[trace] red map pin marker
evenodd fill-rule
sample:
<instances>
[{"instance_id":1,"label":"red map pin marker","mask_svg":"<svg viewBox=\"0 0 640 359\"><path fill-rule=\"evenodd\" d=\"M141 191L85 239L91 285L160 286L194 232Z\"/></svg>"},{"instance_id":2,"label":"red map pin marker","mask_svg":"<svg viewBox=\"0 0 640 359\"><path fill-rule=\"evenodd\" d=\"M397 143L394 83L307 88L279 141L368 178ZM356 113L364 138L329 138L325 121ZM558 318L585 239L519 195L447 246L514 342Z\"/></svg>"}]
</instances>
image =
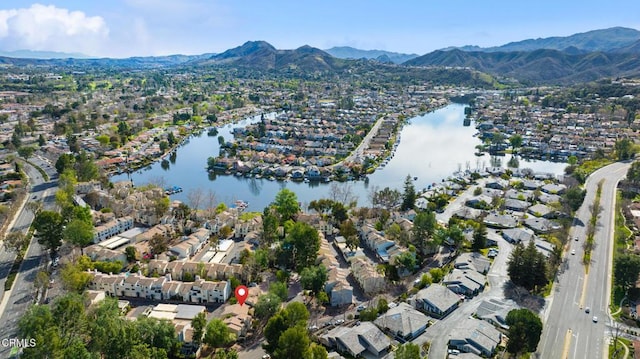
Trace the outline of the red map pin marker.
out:
<instances>
[{"instance_id":1,"label":"red map pin marker","mask_svg":"<svg viewBox=\"0 0 640 359\"><path fill-rule=\"evenodd\" d=\"M245 302L248 296L249 292L247 287L243 285L241 285L236 287L235 292L235 296L239 304L242 306Z\"/></svg>"}]
</instances>

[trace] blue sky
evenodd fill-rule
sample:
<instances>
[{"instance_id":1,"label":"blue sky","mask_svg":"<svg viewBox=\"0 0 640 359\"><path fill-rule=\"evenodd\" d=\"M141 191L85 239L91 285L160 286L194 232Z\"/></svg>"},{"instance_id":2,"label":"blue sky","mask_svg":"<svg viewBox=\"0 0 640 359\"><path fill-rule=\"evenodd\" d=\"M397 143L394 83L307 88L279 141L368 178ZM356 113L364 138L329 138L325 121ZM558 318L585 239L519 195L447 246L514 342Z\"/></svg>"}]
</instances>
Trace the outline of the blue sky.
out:
<instances>
[{"instance_id":1,"label":"blue sky","mask_svg":"<svg viewBox=\"0 0 640 359\"><path fill-rule=\"evenodd\" d=\"M491 46L532 38L569 35L574 33L616 26L640 29L640 0L596 1L591 0L577 1L540 0L532 2L496 0L417 0L413 1L345 0L304 1L297 0L59 0L36 2L21 0L3 0L0 4L0 50L10 51L26 49L82 53L94 56L124 57L141 55L194 54L209 52L221 52L250 40L264 40L281 49L292 49L306 44L324 49L334 46L351 46L359 48L423 54L443 47L468 45Z\"/></svg>"}]
</instances>

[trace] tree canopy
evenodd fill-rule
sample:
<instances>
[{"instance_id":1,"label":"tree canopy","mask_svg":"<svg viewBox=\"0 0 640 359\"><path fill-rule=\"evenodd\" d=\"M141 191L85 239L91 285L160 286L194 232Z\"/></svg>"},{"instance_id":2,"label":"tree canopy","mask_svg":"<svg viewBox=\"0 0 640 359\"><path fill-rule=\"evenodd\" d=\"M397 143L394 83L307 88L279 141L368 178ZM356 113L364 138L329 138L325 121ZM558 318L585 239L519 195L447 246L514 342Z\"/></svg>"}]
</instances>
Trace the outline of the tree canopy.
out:
<instances>
[{"instance_id":1,"label":"tree canopy","mask_svg":"<svg viewBox=\"0 0 640 359\"><path fill-rule=\"evenodd\" d=\"M301 276L301 284L304 289L310 290L316 295L324 289L324 285L327 279L327 269L322 265L304 268L300 274Z\"/></svg>"},{"instance_id":2,"label":"tree canopy","mask_svg":"<svg viewBox=\"0 0 640 359\"><path fill-rule=\"evenodd\" d=\"M510 311L506 318L506 323L509 327L507 335L509 339L507 345L507 350L511 353L535 352L540 339L543 327L541 319L534 313L530 310L525 308L526 309L515 309Z\"/></svg>"},{"instance_id":3,"label":"tree canopy","mask_svg":"<svg viewBox=\"0 0 640 359\"><path fill-rule=\"evenodd\" d=\"M534 241L530 241L526 247L520 243L515 246L511 254L508 264L508 273L511 280L514 284L519 285L529 290L545 286L548 282L547 275L547 258L541 253L536 250Z\"/></svg>"},{"instance_id":4,"label":"tree canopy","mask_svg":"<svg viewBox=\"0 0 640 359\"><path fill-rule=\"evenodd\" d=\"M34 234L40 244L49 250L55 251L60 247L63 236L63 218L59 213L52 211L44 210L37 213L34 220L33 225L36 230Z\"/></svg>"},{"instance_id":5,"label":"tree canopy","mask_svg":"<svg viewBox=\"0 0 640 359\"><path fill-rule=\"evenodd\" d=\"M616 257L614 264L614 274L615 284L621 287L625 292L636 283L640 274L640 256L633 254L621 254Z\"/></svg>"},{"instance_id":6,"label":"tree canopy","mask_svg":"<svg viewBox=\"0 0 640 359\"><path fill-rule=\"evenodd\" d=\"M417 195L416 194L415 187L413 183L413 178L409 175L405 178L404 187L404 192L402 196L401 210L406 211L414 208Z\"/></svg>"},{"instance_id":7,"label":"tree canopy","mask_svg":"<svg viewBox=\"0 0 640 359\"><path fill-rule=\"evenodd\" d=\"M291 259L296 271L301 272L304 268L309 267L314 265L316 260L318 251L320 247L320 238L317 230L308 224L301 222L296 222L291 228L282 246Z\"/></svg>"},{"instance_id":8,"label":"tree canopy","mask_svg":"<svg viewBox=\"0 0 640 359\"><path fill-rule=\"evenodd\" d=\"M170 322L145 317L130 321L121 316L116 299L107 298L95 307L87 309L84 296L77 294L67 294L56 299L52 306L42 305L32 305L18 323L18 336L25 338L35 338L36 346L24 348L22 358L93 358L97 357L118 359L141 358L167 359L178 355L179 343L173 326Z\"/></svg>"},{"instance_id":9,"label":"tree canopy","mask_svg":"<svg viewBox=\"0 0 640 359\"><path fill-rule=\"evenodd\" d=\"M300 208L296 194L292 191L286 188L279 191L276 196L273 204L277 212L280 216L281 221L285 221L293 218L300 210Z\"/></svg>"}]
</instances>

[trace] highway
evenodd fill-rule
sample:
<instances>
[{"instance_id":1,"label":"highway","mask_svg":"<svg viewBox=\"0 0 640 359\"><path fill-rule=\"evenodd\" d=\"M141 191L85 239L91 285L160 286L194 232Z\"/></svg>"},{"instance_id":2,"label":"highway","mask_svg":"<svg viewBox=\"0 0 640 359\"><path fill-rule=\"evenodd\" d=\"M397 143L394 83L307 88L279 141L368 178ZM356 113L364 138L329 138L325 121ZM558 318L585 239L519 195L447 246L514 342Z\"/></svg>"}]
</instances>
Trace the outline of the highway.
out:
<instances>
[{"instance_id":1,"label":"highway","mask_svg":"<svg viewBox=\"0 0 640 359\"><path fill-rule=\"evenodd\" d=\"M557 276L549 303L543 314L544 318L544 328L535 358L607 358L608 348L607 337L608 327L611 323L608 311L609 306L612 270L613 235L615 212L615 199L617 183L626 176L630 163L614 163L595 172L589 176L585 185L587 192L584 203L577 212L575 223L571 231L571 239L567 245L564 261ZM582 262L587 225L591 217L591 207L594 202L598 185L602 181L602 190L600 204L602 211L598 219L588 275ZM578 237L578 241L573 240L574 235ZM585 313L588 306L590 313ZM574 249L576 254L571 254Z\"/></svg>"},{"instance_id":2,"label":"highway","mask_svg":"<svg viewBox=\"0 0 640 359\"><path fill-rule=\"evenodd\" d=\"M41 268L45 268L49 259L47 254L33 238L12 288L9 292L2 291L2 297L0 303L0 339L17 338L17 324L20 318L35 299L35 289L33 284L36 274ZM30 179L31 190L28 194L27 201L43 201L43 209L52 209L55 201L56 180L57 176L54 169L45 162L38 158L33 158L29 160L44 169L53 181L46 182L39 171L29 165L23 165ZM0 283L3 287L12 264L15 258L15 254L7 251L2 247L0 251ZM24 206L15 218L12 229L26 232L33 220L34 216L28 208ZM0 346L0 358L8 358L11 348Z\"/></svg>"}]
</instances>

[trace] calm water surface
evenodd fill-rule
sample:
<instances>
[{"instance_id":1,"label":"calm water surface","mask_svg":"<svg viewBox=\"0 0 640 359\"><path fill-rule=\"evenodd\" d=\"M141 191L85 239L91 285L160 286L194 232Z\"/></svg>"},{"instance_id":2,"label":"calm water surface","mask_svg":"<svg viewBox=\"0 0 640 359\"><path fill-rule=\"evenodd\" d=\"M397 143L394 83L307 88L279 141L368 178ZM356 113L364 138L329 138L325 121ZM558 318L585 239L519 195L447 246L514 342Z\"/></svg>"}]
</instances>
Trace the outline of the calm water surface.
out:
<instances>
[{"instance_id":1,"label":"calm water surface","mask_svg":"<svg viewBox=\"0 0 640 359\"><path fill-rule=\"evenodd\" d=\"M475 146L481 143L479 139L473 136L477 132L473 126L463 127L464 105L452 104L425 115L413 118L401 131L401 140L393 157L386 166L369 176L369 182L358 181L343 183L333 182L342 187L348 186L360 205L366 206L370 205L368 197L370 191L374 186L380 188L388 187L402 190L405 177L409 174L417 179L415 183L417 189L422 189L433 183L438 182L459 170L482 168L498 164L505 168L509 159L509 155L492 159L488 154L480 157L475 155ZM259 211L272 202L277 192L283 188L289 188L297 194L299 200L304 205L315 199L330 198L331 183L311 184L307 183L270 181L266 179L259 179L209 174L206 170L207 157L219 155L219 148L217 136L209 137L205 131L201 135L193 137L176 151L175 156L168 156L164 164L159 162L129 175L125 174L113 176L112 182L132 179L136 185L152 182L167 186L181 186L185 191L170 197L187 202L187 194L195 189L215 191L217 201L231 204L238 199L249 203L249 210ZM536 171L561 174L567 164L544 161L527 161L520 159L520 168L530 168ZM250 123L259 122L259 116L219 128L219 134L229 140L233 138L231 132L234 127L243 127Z\"/></svg>"}]
</instances>

